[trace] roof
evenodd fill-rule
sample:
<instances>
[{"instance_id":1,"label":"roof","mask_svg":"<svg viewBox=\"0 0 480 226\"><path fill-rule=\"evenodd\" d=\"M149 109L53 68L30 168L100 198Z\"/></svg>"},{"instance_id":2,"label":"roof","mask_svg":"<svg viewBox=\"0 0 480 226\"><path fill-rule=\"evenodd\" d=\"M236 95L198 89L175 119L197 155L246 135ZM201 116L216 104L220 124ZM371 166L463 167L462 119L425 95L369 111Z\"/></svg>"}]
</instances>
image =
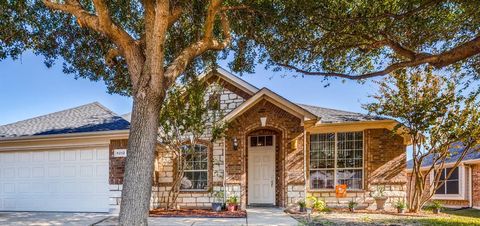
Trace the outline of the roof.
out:
<instances>
[{"instance_id":1,"label":"roof","mask_svg":"<svg viewBox=\"0 0 480 226\"><path fill-rule=\"evenodd\" d=\"M459 143L455 143L449 150L449 151L452 155L447 159L445 163L453 163L457 161L461 156L464 150L464 146ZM462 162L469 160L480 160L480 146L475 147L477 148L469 149L468 152L463 159ZM433 154L429 156L428 156L424 159L422 163L422 167L427 167L432 165L433 163ZM413 167L413 160L409 160L407 163L407 169L412 169Z\"/></svg>"},{"instance_id":2,"label":"roof","mask_svg":"<svg viewBox=\"0 0 480 226\"><path fill-rule=\"evenodd\" d=\"M282 106L284 110L304 120L317 119L316 115L313 114L307 110L293 103L272 91L267 88L263 88L258 91L255 95L248 99L235 109L226 115L223 120L229 121L241 114L260 101L260 100L265 99L277 105Z\"/></svg>"},{"instance_id":3,"label":"roof","mask_svg":"<svg viewBox=\"0 0 480 226\"><path fill-rule=\"evenodd\" d=\"M301 104L296 104L317 116L320 120L321 123L330 123L353 122L366 121L385 120L389 120L389 118L379 117L381 116L375 116L364 114L339 110L320 107L316 106Z\"/></svg>"},{"instance_id":4,"label":"roof","mask_svg":"<svg viewBox=\"0 0 480 226\"><path fill-rule=\"evenodd\" d=\"M65 110L37 117L1 126L0 127L0 138L11 138L29 136L64 134L111 131L126 130L130 129L130 123L97 102L92 103Z\"/></svg>"}]
</instances>

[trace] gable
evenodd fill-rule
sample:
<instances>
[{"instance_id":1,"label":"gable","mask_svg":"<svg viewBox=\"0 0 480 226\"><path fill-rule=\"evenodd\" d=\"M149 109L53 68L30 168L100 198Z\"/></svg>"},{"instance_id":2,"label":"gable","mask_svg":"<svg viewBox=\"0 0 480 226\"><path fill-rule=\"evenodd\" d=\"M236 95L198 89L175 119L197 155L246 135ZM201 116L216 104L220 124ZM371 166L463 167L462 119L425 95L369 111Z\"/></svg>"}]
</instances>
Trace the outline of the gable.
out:
<instances>
[{"instance_id":1,"label":"gable","mask_svg":"<svg viewBox=\"0 0 480 226\"><path fill-rule=\"evenodd\" d=\"M295 104L266 88L263 88L253 96L247 100L237 108L232 111L227 115L225 116L224 121L230 121L247 111L258 103L262 101L266 100L286 112L300 119L303 125L303 121L316 120L317 118L315 115Z\"/></svg>"}]
</instances>

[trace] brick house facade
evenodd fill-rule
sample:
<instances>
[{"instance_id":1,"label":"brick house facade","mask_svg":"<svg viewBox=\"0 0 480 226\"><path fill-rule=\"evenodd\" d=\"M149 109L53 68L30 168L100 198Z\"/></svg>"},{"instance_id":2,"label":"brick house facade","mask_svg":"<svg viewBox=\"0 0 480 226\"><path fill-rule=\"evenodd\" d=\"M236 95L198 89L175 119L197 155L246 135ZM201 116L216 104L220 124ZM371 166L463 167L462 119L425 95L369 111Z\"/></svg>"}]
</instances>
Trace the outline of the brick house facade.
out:
<instances>
[{"instance_id":1,"label":"brick house facade","mask_svg":"<svg viewBox=\"0 0 480 226\"><path fill-rule=\"evenodd\" d=\"M279 95L265 88L259 89L224 70L220 69L202 76L213 86L223 88L220 97L221 107L229 124L226 137L214 142L204 141L208 151L207 182L203 189L189 190L182 190L177 201L179 207L208 208L214 200L212 196L212 191L224 190L227 197L233 195L239 197L241 208L245 208L249 205L270 205L282 207L295 206L298 200L314 195L323 198L329 206L345 205L353 198L364 208L376 208L371 193L379 186L384 187L388 196L387 209L398 199L404 199L406 195L405 152L406 144L403 137L391 133L396 121L361 114L292 103ZM172 181L175 169L172 159L172 154L158 148L151 202L152 208L160 207L165 204ZM112 140L110 147L110 203L112 211L119 208L124 161L124 157L113 157L113 150L126 148L127 140ZM333 160L342 158L347 165L353 161L353 151L347 148L340 148L341 144L356 145L346 138L342 141L338 140L342 136L353 136L357 136L356 150L358 154L355 169L342 168ZM342 183L353 183L360 180L357 188L348 190L346 198L335 198L335 185ZM317 143L326 141L316 141L312 145L310 137L325 134L333 138L327 142L335 143L330 150L319 149ZM318 164L314 170L311 165L321 162L329 162L330 166L322 170ZM318 159L317 157L330 152L330 159Z\"/></svg>"}]
</instances>

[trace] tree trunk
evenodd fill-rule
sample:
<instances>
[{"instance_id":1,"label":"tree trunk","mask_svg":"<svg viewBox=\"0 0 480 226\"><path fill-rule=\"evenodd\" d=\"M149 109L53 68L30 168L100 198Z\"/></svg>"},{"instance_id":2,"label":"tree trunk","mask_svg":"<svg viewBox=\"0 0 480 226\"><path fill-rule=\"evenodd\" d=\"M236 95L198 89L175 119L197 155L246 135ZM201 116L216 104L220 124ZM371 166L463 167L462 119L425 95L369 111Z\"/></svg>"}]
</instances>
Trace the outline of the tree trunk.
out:
<instances>
[{"instance_id":1,"label":"tree trunk","mask_svg":"<svg viewBox=\"0 0 480 226\"><path fill-rule=\"evenodd\" d=\"M121 204L119 224L124 226L139 225L147 225L147 220L149 211L152 187L153 174L155 154L158 130L158 120L161 102L162 98L152 94L134 95L133 108L126 161Z\"/></svg>"}]
</instances>

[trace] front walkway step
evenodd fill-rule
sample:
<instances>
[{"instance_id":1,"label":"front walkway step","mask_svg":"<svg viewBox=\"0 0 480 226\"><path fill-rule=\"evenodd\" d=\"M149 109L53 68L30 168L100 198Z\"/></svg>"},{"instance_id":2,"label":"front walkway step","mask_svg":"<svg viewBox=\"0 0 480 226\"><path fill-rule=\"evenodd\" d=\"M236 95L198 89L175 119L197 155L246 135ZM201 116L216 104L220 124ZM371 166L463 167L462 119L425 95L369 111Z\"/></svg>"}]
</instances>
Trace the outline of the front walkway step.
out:
<instances>
[{"instance_id":1,"label":"front walkway step","mask_svg":"<svg viewBox=\"0 0 480 226\"><path fill-rule=\"evenodd\" d=\"M298 222L283 211L284 210L279 208L257 207L248 207L247 210L247 222L248 226L272 225L279 226L294 226L298 225Z\"/></svg>"}]
</instances>

